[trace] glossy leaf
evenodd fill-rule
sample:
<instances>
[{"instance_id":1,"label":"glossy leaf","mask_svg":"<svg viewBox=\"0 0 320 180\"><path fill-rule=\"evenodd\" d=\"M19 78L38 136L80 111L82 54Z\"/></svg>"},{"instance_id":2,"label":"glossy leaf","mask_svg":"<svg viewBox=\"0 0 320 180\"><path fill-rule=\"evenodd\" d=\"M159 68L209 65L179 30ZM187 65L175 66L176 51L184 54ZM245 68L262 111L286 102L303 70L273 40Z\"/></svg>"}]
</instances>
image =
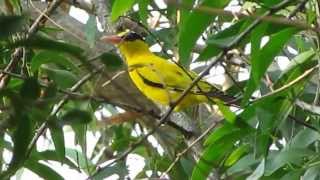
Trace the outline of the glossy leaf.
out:
<instances>
[{"instance_id":1,"label":"glossy leaf","mask_svg":"<svg viewBox=\"0 0 320 180\"><path fill-rule=\"evenodd\" d=\"M43 71L47 73L45 74L48 74L49 78L55 82L58 86L59 87L63 88L63 89L72 87L77 81L78 79L72 72L65 70L57 69L46 66L42 66Z\"/></svg>"},{"instance_id":2,"label":"glossy leaf","mask_svg":"<svg viewBox=\"0 0 320 180\"><path fill-rule=\"evenodd\" d=\"M117 20L119 16L124 15L124 13L125 13L129 10L130 10L132 6L133 6L136 1L137 0L115 0L115 2L113 4L111 14L111 19L112 21L116 21Z\"/></svg>"},{"instance_id":3,"label":"glossy leaf","mask_svg":"<svg viewBox=\"0 0 320 180\"><path fill-rule=\"evenodd\" d=\"M78 167L88 173L88 170L91 171L95 169L95 167L91 160L86 157L84 153L75 149L66 148L66 155L75 162L77 162Z\"/></svg>"},{"instance_id":4,"label":"glossy leaf","mask_svg":"<svg viewBox=\"0 0 320 180\"><path fill-rule=\"evenodd\" d=\"M315 166L308 169L301 178L304 180L315 180L319 178L320 176L320 166L318 165L319 166Z\"/></svg>"},{"instance_id":5,"label":"glossy leaf","mask_svg":"<svg viewBox=\"0 0 320 180\"><path fill-rule=\"evenodd\" d=\"M37 99L40 95L40 85L37 79L35 78L27 78L22 85L21 89L20 90L20 95L24 98L28 99L33 100Z\"/></svg>"},{"instance_id":6,"label":"glossy leaf","mask_svg":"<svg viewBox=\"0 0 320 180\"><path fill-rule=\"evenodd\" d=\"M250 78L248 82L246 87L244 96L243 101L244 105L249 100L251 95L256 89L259 85L261 79L265 73L267 69L272 62L274 58L280 51L284 45L297 31L295 28L287 28L271 36L270 39L266 45L258 52L256 54L251 60L252 64L252 69L250 74Z\"/></svg>"},{"instance_id":7,"label":"glossy leaf","mask_svg":"<svg viewBox=\"0 0 320 180\"><path fill-rule=\"evenodd\" d=\"M50 39L46 37L38 35L35 35L27 39L23 39L10 44L9 43L9 47L14 48L14 47L25 46L30 47L28 48L42 49L54 51L63 52L71 55L81 60L83 60L85 59L84 54L84 50L77 46L63 42Z\"/></svg>"},{"instance_id":8,"label":"glossy leaf","mask_svg":"<svg viewBox=\"0 0 320 180\"><path fill-rule=\"evenodd\" d=\"M101 53L100 58L101 62L105 65L107 69L114 70L116 70L123 66L123 60L117 55L113 53L109 53L107 52L102 54Z\"/></svg>"},{"instance_id":9,"label":"glossy leaf","mask_svg":"<svg viewBox=\"0 0 320 180\"><path fill-rule=\"evenodd\" d=\"M230 151L233 146L233 144L236 140L238 137L238 135L232 134L229 135L224 137L224 139L212 144L205 149L202 154L200 159L195 166L193 170L191 179L194 180L202 180L207 179L207 177L214 167L218 167L220 161L224 159L225 155Z\"/></svg>"},{"instance_id":10,"label":"glossy leaf","mask_svg":"<svg viewBox=\"0 0 320 180\"><path fill-rule=\"evenodd\" d=\"M119 177L123 177L123 179L126 173L127 175L127 171L128 171L126 166L124 162L122 161L121 161L116 164L107 168L102 171L101 171L97 174L98 175L94 177L94 180L98 180L103 179L112 175L115 174L119 175Z\"/></svg>"},{"instance_id":11,"label":"glossy leaf","mask_svg":"<svg viewBox=\"0 0 320 180\"><path fill-rule=\"evenodd\" d=\"M90 15L88 20L85 26L85 32L84 30L86 39L87 40L91 48L93 47L96 41L97 28L96 17L97 16Z\"/></svg>"},{"instance_id":12,"label":"glossy leaf","mask_svg":"<svg viewBox=\"0 0 320 180\"><path fill-rule=\"evenodd\" d=\"M188 66L190 63L189 57L192 49L196 43L196 42L200 36L203 32L214 19L215 16L210 15L203 13L195 11L193 11L188 16L184 22L181 28L181 30L178 39L179 39L178 44L180 60L178 61L184 66ZM222 8L229 3L229 0L217 0L213 1L209 0L205 0L199 5L209 7Z\"/></svg>"},{"instance_id":13,"label":"glossy leaf","mask_svg":"<svg viewBox=\"0 0 320 180\"><path fill-rule=\"evenodd\" d=\"M25 164L24 166L38 175L43 178L49 180L63 180L64 178L59 174L51 168L46 165L43 164L36 161L30 160L28 160Z\"/></svg>"},{"instance_id":14,"label":"glossy leaf","mask_svg":"<svg viewBox=\"0 0 320 180\"><path fill-rule=\"evenodd\" d=\"M32 129L33 127L29 118L25 115L18 115L14 117L17 122L18 120L18 125L13 135L13 143L14 143L12 159L11 160L9 166L7 170L2 176L3 177L0 177L5 179L16 171L23 163L26 157L26 154L28 150L28 146L33 134Z\"/></svg>"},{"instance_id":15,"label":"glossy leaf","mask_svg":"<svg viewBox=\"0 0 320 180\"><path fill-rule=\"evenodd\" d=\"M227 173L231 175L234 174L241 172L244 172L250 170L252 166L259 163L260 162L259 159L256 159L253 154L249 154L243 157L239 160L231 167L227 170Z\"/></svg>"},{"instance_id":16,"label":"glossy leaf","mask_svg":"<svg viewBox=\"0 0 320 180\"><path fill-rule=\"evenodd\" d=\"M241 158L249 149L250 148L248 144L245 144L239 147L231 153L227 159L226 160L224 164L226 166L231 166Z\"/></svg>"},{"instance_id":17,"label":"glossy leaf","mask_svg":"<svg viewBox=\"0 0 320 180\"><path fill-rule=\"evenodd\" d=\"M55 147L55 152L56 152L58 157L61 163L65 158L65 148L64 133L62 128L63 127L59 125L56 119L52 119L50 123L49 124L50 133Z\"/></svg>"},{"instance_id":18,"label":"glossy leaf","mask_svg":"<svg viewBox=\"0 0 320 180\"><path fill-rule=\"evenodd\" d=\"M62 117L62 123L65 124L71 125L74 124L87 124L91 122L92 118L90 113L89 112L77 109L74 109L69 111L64 115Z\"/></svg>"},{"instance_id":19,"label":"glossy leaf","mask_svg":"<svg viewBox=\"0 0 320 180\"><path fill-rule=\"evenodd\" d=\"M275 88L279 88L289 82L293 80L302 74L308 69L313 67L316 63L316 61L312 61L312 59L315 55L315 52L312 50L308 50L298 55L294 58L292 60L290 63L280 76L280 77L277 81L274 86Z\"/></svg>"},{"instance_id":20,"label":"glossy leaf","mask_svg":"<svg viewBox=\"0 0 320 180\"><path fill-rule=\"evenodd\" d=\"M255 180L261 178L263 176L265 167L265 159L263 159L251 175L246 178L246 180Z\"/></svg>"},{"instance_id":21,"label":"glossy leaf","mask_svg":"<svg viewBox=\"0 0 320 180\"><path fill-rule=\"evenodd\" d=\"M48 51L42 51L33 56L31 64L31 71L34 72L38 70L42 64L54 63L53 64L64 66L62 67L66 68L69 68L75 70L76 68L76 67L65 55L58 53L60 52Z\"/></svg>"},{"instance_id":22,"label":"glossy leaf","mask_svg":"<svg viewBox=\"0 0 320 180\"><path fill-rule=\"evenodd\" d=\"M219 109L223 115L226 120L230 123L232 124L235 123L236 119L236 114L230 110L230 108L225 105L224 102L223 102L220 100L215 100L215 101L217 104L219 108Z\"/></svg>"},{"instance_id":23,"label":"glossy leaf","mask_svg":"<svg viewBox=\"0 0 320 180\"><path fill-rule=\"evenodd\" d=\"M288 163L296 163L298 164L302 162L304 156L305 157L313 154L314 152L311 151L306 149L287 149L289 150L285 150L279 153L273 158L267 161L265 172L265 175L270 175L274 172Z\"/></svg>"},{"instance_id":24,"label":"glossy leaf","mask_svg":"<svg viewBox=\"0 0 320 180\"><path fill-rule=\"evenodd\" d=\"M311 144L320 139L320 133L310 129L304 129L300 131L299 132L295 137L294 137L290 143L290 147L293 148L306 148Z\"/></svg>"},{"instance_id":25,"label":"glossy leaf","mask_svg":"<svg viewBox=\"0 0 320 180\"><path fill-rule=\"evenodd\" d=\"M139 13L140 20L141 20L143 24L147 26L148 24L147 25L148 13L148 5L150 2L150 0L138 0L139 9L138 13Z\"/></svg>"},{"instance_id":26,"label":"glossy leaf","mask_svg":"<svg viewBox=\"0 0 320 180\"><path fill-rule=\"evenodd\" d=\"M24 22L25 24L25 17L21 16L5 16L1 15L0 18L0 39L6 38L11 35L12 35L17 32L19 32L23 27Z\"/></svg>"},{"instance_id":27,"label":"glossy leaf","mask_svg":"<svg viewBox=\"0 0 320 180\"><path fill-rule=\"evenodd\" d=\"M58 156L56 151L54 150L45 150L47 151L35 152L31 155L33 157L31 158L38 161L40 160L49 161L47 160L61 162L76 170L79 171L79 169L77 165L68 158L66 157L64 157L62 161L60 160L62 159Z\"/></svg>"}]
</instances>

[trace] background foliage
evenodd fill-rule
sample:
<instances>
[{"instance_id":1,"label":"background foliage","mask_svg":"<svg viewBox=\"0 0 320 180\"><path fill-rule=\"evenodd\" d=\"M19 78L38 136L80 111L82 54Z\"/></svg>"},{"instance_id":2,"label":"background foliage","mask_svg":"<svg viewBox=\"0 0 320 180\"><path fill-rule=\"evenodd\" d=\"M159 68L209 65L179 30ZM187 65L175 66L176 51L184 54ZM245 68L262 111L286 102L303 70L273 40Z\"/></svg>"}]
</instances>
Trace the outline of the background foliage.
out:
<instances>
[{"instance_id":1,"label":"background foliage","mask_svg":"<svg viewBox=\"0 0 320 180\"><path fill-rule=\"evenodd\" d=\"M199 0L168 1L132 0L94 1L90 3L83 1L49 1L5 0L0 2L0 97L0 145L1 179L7 179L13 176L24 178L22 169L28 169L44 179L68 179L68 175L57 172L56 166L73 169L91 179L101 179L112 176L121 179L126 177L137 178L158 177L174 179L320 179L319 130L319 116L320 112L319 93L320 2L316 0L250 0ZM142 96L128 80L124 65L116 51L98 40L101 34L110 33L118 27L125 27L146 35L146 40L150 46L157 45L161 56L177 60L185 68L194 70L220 86L229 94L242 101L240 107L221 102L218 106L202 105L177 113L156 106ZM143 157L145 164L141 172L129 173L128 155L133 154ZM88 20L82 25L67 14L75 7L81 8L89 14ZM98 31L98 26L104 28L105 32ZM168 122L166 115L171 115Z\"/></svg>"}]
</instances>

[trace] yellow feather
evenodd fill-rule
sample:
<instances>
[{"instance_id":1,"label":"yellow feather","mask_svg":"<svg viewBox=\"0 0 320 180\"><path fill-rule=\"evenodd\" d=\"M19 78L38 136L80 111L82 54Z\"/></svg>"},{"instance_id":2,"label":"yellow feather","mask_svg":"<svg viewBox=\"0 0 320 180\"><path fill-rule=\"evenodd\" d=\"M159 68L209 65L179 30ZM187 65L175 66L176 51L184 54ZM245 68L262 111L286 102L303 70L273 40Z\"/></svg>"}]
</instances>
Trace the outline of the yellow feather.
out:
<instances>
[{"instance_id":1,"label":"yellow feather","mask_svg":"<svg viewBox=\"0 0 320 180\"><path fill-rule=\"evenodd\" d=\"M130 77L138 89L148 98L157 103L164 105L169 105L177 100L185 89L189 87L192 82L192 78L196 77L196 73L188 70L188 74L181 67L154 54L150 51L148 45L144 41L137 39L139 40L127 41L122 41L118 46L121 53L124 57L127 63ZM204 81L200 81L197 86L193 88L189 94L175 107L175 112L186 107L208 101L208 97L200 93L202 92L209 93L216 88ZM201 91L197 88L200 87Z\"/></svg>"}]
</instances>

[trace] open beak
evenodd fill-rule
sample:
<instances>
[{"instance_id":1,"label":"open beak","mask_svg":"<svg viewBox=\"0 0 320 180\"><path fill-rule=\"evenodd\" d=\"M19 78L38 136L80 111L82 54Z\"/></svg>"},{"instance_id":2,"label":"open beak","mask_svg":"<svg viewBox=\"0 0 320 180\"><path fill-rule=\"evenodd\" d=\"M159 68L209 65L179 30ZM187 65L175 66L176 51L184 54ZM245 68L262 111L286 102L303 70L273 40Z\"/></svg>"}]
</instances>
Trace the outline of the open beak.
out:
<instances>
[{"instance_id":1,"label":"open beak","mask_svg":"<svg viewBox=\"0 0 320 180\"><path fill-rule=\"evenodd\" d=\"M122 39L120 36L116 35L110 35L108 36L102 36L100 39L101 41L112 44L116 45L119 44L122 40Z\"/></svg>"}]
</instances>

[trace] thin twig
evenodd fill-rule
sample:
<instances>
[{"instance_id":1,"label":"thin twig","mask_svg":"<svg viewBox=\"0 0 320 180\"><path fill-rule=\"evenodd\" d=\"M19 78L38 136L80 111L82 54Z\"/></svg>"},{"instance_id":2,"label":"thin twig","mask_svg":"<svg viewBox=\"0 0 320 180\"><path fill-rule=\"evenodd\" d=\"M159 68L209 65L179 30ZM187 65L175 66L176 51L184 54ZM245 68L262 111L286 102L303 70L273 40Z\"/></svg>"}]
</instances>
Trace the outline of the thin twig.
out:
<instances>
[{"instance_id":1,"label":"thin twig","mask_svg":"<svg viewBox=\"0 0 320 180\"><path fill-rule=\"evenodd\" d=\"M318 68L318 64L317 66L311 68L307 70L302 74L295 79L286 84L279 88L269 93L264 95L259 98L252 101L253 102L259 101L266 98L282 92L290 88L294 85L298 83L311 74L314 70Z\"/></svg>"},{"instance_id":2,"label":"thin twig","mask_svg":"<svg viewBox=\"0 0 320 180\"><path fill-rule=\"evenodd\" d=\"M196 144L201 140L213 129L223 120L220 120L215 123L211 124L209 128L208 128L197 138L186 148L184 150L177 154L177 155L175 159L170 165L167 169L168 170L164 171L160 177L164 177L164 175L168 174L172 169L177 162L179 161L182 156L186 153Z\"/></svg>"},{"instance_id":3,"label":"thin twig","mask_svg":"<svg viewBox=\"0 0 320 180\"><path fill-rule=\"evenodd\" d=\"M109 79L109 80L102 84L102 87L104 87L111 83L113 81L121 75L125 73L126 72L128 71L123 70L118 72L113 76Z\"/></svg>"},{"instance_id":4,"label":"thin twig","mask_svg":"<svg viewBox=\"0 0 320 180\"><path fill-rule=\"evenodd\" d=\"M308 128L317 132L320 132L318 131L320 130L315 127L309 124L302 120L296 118L295 116L289 115L288 117L297 123L302 125Z\"/></svg>"},{"instance_id":5,"label":"thin twig","mask_svg":"<svg viewBox=\"0 0 320 180\"><path fill-rule=\"evenodd\" d=\"M48 125L50 118L56 115L67 101L68 101L69 97L69 95L68 94L63 97L63 98L52 110L50 114L46 120L38 129L36 134L31 141L28 147L27 154L26 152L26 157L28 157L32 151L32 150L40 136L44 133ZM80 87L84 84L96 74L101 71L102 71L103 67L100 68L86 75L75 84L71 87L70 91L73 92L77 91Z\"/></svg>"},{"instance_id":6,"label":"thin twig","mask_svg":"<svg viewBox=\"0 0 320 180\"><path fill-rule=\"evenodd\" d=\"M242 92L240 93L244 93L244 91L239 84L228 70L226 66L222 63L219 64L224 68L226 74L231 80L238 90Z\"/></svg>"}]
</instances>

